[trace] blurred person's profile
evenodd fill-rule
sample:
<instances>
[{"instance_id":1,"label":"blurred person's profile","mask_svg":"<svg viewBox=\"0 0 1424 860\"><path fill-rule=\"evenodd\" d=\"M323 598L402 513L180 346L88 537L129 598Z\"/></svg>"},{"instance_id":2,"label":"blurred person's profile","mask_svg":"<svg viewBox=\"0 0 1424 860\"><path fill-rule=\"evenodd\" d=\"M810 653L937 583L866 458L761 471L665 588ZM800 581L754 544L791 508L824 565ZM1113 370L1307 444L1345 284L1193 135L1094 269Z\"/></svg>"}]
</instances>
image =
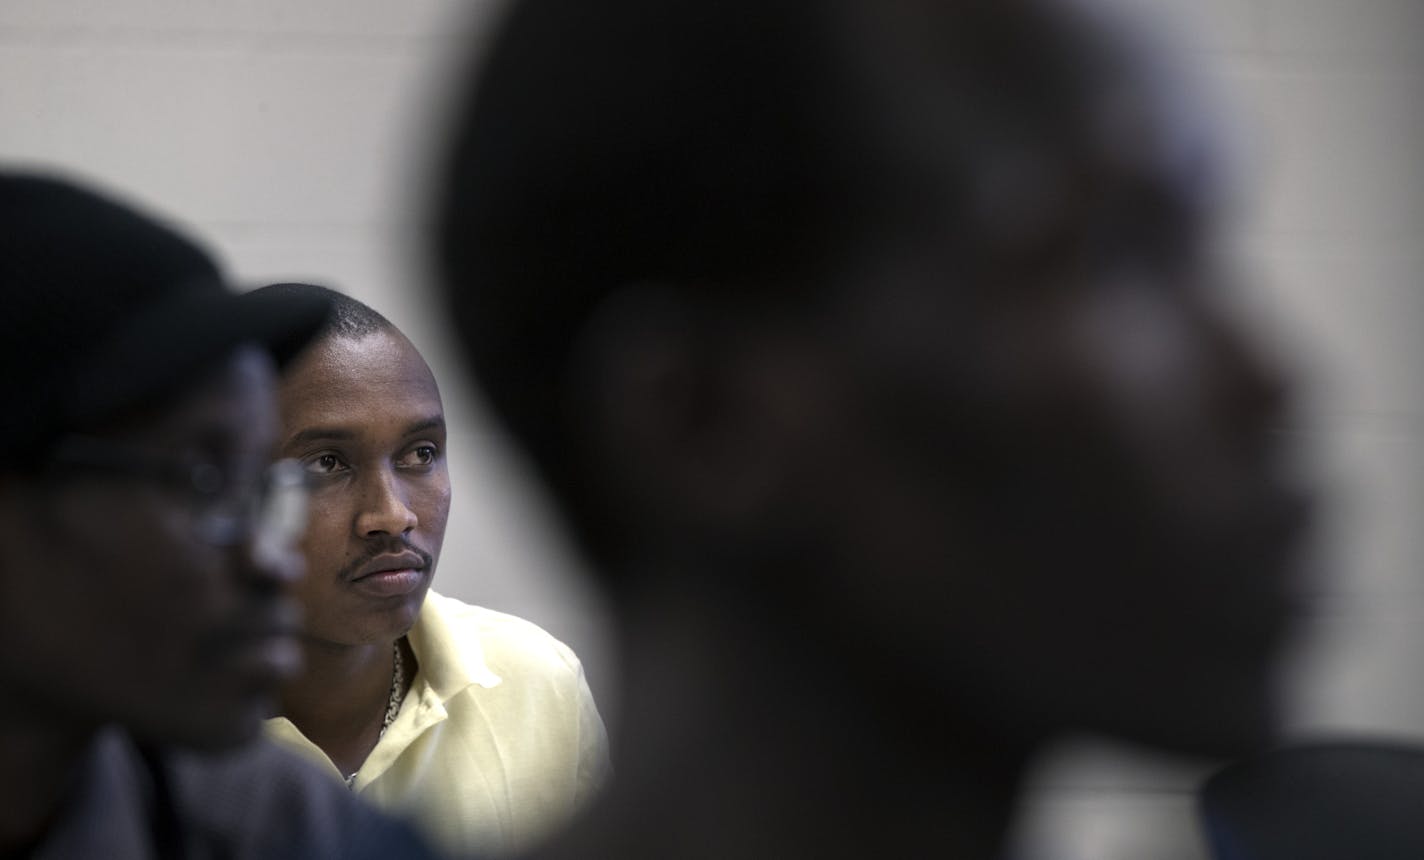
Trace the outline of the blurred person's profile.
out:
<instances>
[{"instance_id":1,"label":"blurred person's profile","mask_svg":"<svg viewBox=\"0 0 1424 860\"><path fill-rule=\"evenodd\" d=\"M410 832L363 805L301 761L257 739L281 682L299 668L298 608L288 590L302 570L295 544L304 526L304 482L297 464L270 462L277 427L275 374L322 325L329 303L314 297L256 298L232 292L208 253L176 230L108 196L59 178L4 171L0 176L0 280L5 302L0 340L7 396L0 423L0 538L6 548L0 579L0 855L51 858L105 857L212 858L426 856Z\"/></svg>"},{"instance_id":2,"label":"blurred person's profile","mask_svg":"<svg viewBox=\"0 0 1424 860\"><path fill-rule=\"evenodd\" d=\"M476 66L436 184L437 253L444 293L470 368L494 412L547 486L613 597L623 660L619 776L601 803L549 851L552 856L995 856L1034 753L1067 731L1089 731L1192 754L1234 756L1269 741L1278 719L1272 672L1290 626L1290 587L1308 505L1277 442L1291 383L1226 310L1210 247L1220 189L1216 144L1148 47L1081 3L828 0L525 0L513 3Z\"/></svg>"},{"instance_id":3,"label":"blurred person's profile","mask_svg":"<svg viewBox=\"0 0 1424 860\"><path fill-rule=\"evenodd\" d=\"M290 283L259 288L252 295L329 301L334 310L305 352L281 373L276 456L299 464L311 488L310 519L301 544L308 574L294 591L305 609L300 638L305 656L304 670L286 683L268 735L317 761L331 775L380 808L409 816L438 845L457 856L503 854L527 847L566 821L603 783L607 769L606 733L576 655L568 647L530 622L431 591L451 506L445 411L435 378L416 346L383 315L352 297L317 285Z\"/></svg>"}]
</instances>

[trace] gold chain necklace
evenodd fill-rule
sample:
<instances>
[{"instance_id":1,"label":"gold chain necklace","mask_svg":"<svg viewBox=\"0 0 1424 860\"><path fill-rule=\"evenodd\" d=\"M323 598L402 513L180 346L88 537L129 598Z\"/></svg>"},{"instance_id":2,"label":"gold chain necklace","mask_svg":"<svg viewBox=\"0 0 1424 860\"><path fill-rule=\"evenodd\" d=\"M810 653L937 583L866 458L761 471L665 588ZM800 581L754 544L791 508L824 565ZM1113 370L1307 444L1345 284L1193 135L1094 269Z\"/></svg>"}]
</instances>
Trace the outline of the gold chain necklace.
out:
<instances>
[{"instance_id":1,"label":"gold chain necklace","mask_svg":"<svg viewBox=\"0 0 1424 860\"><path fill-rule=\"evenodd\" d=\"M405 693L405 678L402 652L398 640L393 645L393 673L387 705L378 737L378 743L398 715ZM346 786L354 790L354 784L360 768L345 778Z\"/></svg>"}]
</instances>

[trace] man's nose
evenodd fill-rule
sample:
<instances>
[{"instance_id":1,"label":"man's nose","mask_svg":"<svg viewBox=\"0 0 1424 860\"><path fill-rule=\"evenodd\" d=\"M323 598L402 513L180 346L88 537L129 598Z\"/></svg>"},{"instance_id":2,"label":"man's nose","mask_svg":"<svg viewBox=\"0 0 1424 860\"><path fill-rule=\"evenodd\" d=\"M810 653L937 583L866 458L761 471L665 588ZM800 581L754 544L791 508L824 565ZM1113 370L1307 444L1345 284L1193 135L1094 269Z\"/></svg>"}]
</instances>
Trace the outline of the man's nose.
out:
<instances>
[{"instance_id":1,"label":"man's nose","mask_svg":"<svg viewBox=\"0 0 1424 860\"><path fill-rule=\"evenodd\" d=\"M241 549L243 565L250 578L269 583L284 588L289 588L296 584L305 574L305 560L299 548L295 546L275 548L254 540L244 541Z\"/></svg>"},{"instance_id":2,"label":"man's nose","mask_svg":"<svg viewBox=\"0 0 1424 860\"><path fill-rule=\"evenodd\" d=\"M364 537L383 535L402 535L414 529L419 520L408 504L404 487L398 477L390 470L386 469L369 475L363 487L355 525L357 533Z\"/></svg>"},{"instance_id":3,"label":"man's nose","mask_svg":"<svg viewBox=\"0 0 1424 860\"><path fill-rule=\"evenodd\" d=\"M1265 340L1252 321L1216 308L1210 326L1221 383L1220 391L1226 412L1251 430L1278 431L1297 406L1298 384L1294 369L1276 347Z\"/></svg>"}]
</instances>

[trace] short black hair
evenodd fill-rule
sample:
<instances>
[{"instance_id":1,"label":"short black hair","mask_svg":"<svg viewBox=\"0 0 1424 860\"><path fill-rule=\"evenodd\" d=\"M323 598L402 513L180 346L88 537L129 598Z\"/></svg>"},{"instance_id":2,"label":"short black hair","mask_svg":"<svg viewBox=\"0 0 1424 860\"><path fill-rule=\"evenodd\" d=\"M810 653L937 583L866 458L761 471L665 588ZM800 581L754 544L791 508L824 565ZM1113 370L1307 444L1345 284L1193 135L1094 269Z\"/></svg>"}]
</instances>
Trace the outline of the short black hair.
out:
<instances>
[{"instance_id":1,"label":"short black hair","mask_svg":"<svg viewBox=\"0 0 1424 860\"><path fill-rule=\"evenodd\" d=\"M263 286L251 292L318 297L330 302L331 311L324 325L317 333L315 340L319 341L335 336L356 339L384 331L397 331L396 327L384 316L366 304L342 292L320 285L298 282L285 282Z\"/></svg>"},{"instance_id":2,"label":"short black hair","mask_svg":"<svg viewBox=\"0 0 1424 860\"><path fill-rule=\"evenodd\" d=\"M729 297L733 302L798 301L827 287L844 254L930 228L972 254L994 193L985 178L1005 153L1065 151L1090 132L1081 128L1084 101L1109 75L1096 34L1047 2L1006 0L515 0L467 89L437 188L435 242L445 293L470 366L492 405L552 488L582 543L598 557L610 549L595 518L600 507L571 452L577 428L565 426L569 364L581 327L608 294L639 282L661 283Z\"/></svg>"}]
</instances>

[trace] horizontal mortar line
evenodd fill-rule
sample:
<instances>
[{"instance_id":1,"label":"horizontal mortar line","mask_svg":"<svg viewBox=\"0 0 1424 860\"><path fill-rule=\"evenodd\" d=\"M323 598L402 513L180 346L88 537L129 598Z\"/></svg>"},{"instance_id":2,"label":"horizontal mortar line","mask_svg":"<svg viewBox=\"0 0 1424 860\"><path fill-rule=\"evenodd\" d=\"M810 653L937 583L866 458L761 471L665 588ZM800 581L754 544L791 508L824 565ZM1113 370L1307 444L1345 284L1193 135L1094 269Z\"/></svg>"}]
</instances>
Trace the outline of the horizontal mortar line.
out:
<instances>
[{"instance_id":1,"label":"horizontal mortar line","mask_svg":"<svg viewBox=\"0 0 1424 860\"><path fill-rule=\"evenodd\" d=\"M376 232L398 235L408 235L422 228L414 222L392 221L367 221L357 222L321 221L278 222L207 219L186 219L187 224L202 230L219 230L231 235L237 234L250 235L333 235L346 233L365 234Z\"/></svg>"},{"instance_id":2,"label":"horizontal mortar line","mask_svg":"<svg viewBox=\"0 0 1424 860\"><path fill-rule=\"evenodd\" d=\"M447 30L425 34L355 33L324 33L312 31L132 28L128 27L105 28L86 27L38 29L0 26L0 47L98 47L124 49L137 48L167 52L188 52L204 48L256 52L363 52L375 49L386 53L423 54L432 49L462 44L465 40L464 34Z\"/></svg>"},{"instance_id":3,"label":"horizontal mortar line","mask_svg":"<svg viewBox=\"0 0 1424 860\"><path fill-rule=\"evenodd\" d=\"M1408 411L1333 410L1326 408L1313 411L1289 422L1280 432L1287 434L1312 436L1319 435L1380 434L1409 438L1418 436L1424 439L1424 414Z\"/></svg>"},{"instance_id":4,"label":"horizontal mortar line","mask_svg":"<svg viewBox=\"0 0 1424 860\"><path fill-rule=\"evenodd\" d=\"M1299 618L1302 624L1309 625L1341 620L1357 619L1363 615L1377 620L1390 613L1413 617L1421 608L1420 604L1424 602L1424 592L1411 591L1406 588L1386 589L1372 589L1361 587L1349 592L1314 592L1300 595L1302 613Z\"/></svg>"},{"instance_id":5,"label":"horizontal mortar line","mask_svg":"<svg viewBox=\"0 0 1424 860\"><path fill-rule=\"evenodd\" d=\"M1263 252L1272 256L1289 256L1305 258L1351 258L1359 256L1374 257L1382 253L1387 259L1424 259L1424 249L1419 242L1418 234L1405 230L1384 233L1352 232L1325 229L1315 230L1268 230L1245 228L1240 233L1240 241L1249 243L1243 250L1252 253Z\"/></svg>"},{"instance_id":6,"label":"horizontal mortar line","mask_svg":"<svg viewBox=\"0 0 1424 860\"><path fill-rule=\"evenodd\" d=\"M1207 60L1225 70L1244 72L1265 77L1278 77L1312 79L1336 77L1391 78L1407 81L1424 77L1424 63L1416 54L1403 48L1397 48L1382 52L1343 50L1270 49L1265 47L1253 49L1200 49L1184 52L1188 55Z\"/></svg>"}]
</instances>

